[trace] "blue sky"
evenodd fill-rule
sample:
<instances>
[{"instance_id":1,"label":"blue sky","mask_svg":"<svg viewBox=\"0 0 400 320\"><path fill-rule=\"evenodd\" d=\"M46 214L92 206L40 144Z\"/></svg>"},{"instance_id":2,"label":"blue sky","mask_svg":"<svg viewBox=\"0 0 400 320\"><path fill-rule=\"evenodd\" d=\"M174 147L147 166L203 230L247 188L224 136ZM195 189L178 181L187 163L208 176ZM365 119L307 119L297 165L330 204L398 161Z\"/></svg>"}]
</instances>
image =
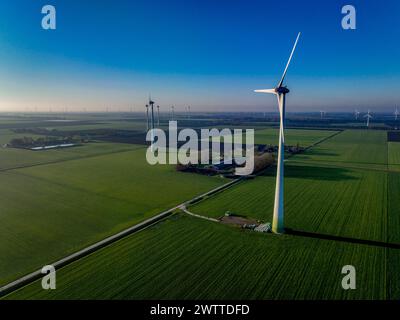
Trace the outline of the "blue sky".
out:
<instances>
[{"instance_id":1,"label":"blue sky","mask_svg":"<svg viewBox=\"0 0 400 320\"><path fill-rule=\"evenodd\" d=\"M319 110L338 111L371 109L375 111L392 111L400 102L400 64L398 60L400 56L400 2L396 0L342 1L288 1L224 1L177 1L45 0L15 0L0 2L0 111L15 110L62 110L65 106L70 110L106 110L128 110L132 105L137 112L143 110L149 91L162 108L175 104L177 111L189 103L194 111L274 111L277 103L273 97L252 93L253 89L274 87L278 82L298 31L303 32L285 83L292 89L287 99L289 112ZM57 29L49 31L41 29L41 7L46 4L53 4L57 11ZM346 4L354 4L357 14L357 30L343 30L341 26L341 7Z\"/></svg>"}]
</instances>

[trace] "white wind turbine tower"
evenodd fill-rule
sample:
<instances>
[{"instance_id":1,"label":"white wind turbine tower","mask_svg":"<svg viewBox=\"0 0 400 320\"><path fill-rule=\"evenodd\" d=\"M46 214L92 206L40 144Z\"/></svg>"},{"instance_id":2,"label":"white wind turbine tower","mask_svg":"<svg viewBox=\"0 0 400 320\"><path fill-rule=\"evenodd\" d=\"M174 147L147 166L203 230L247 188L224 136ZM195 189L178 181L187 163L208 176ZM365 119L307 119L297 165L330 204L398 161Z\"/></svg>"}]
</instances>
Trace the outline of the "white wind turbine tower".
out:
<instances>
[{"instance_id":1,"label":"white wind turbine tower","mask_svg":"<svg viewBox=\"0 0 400 320\"><path fill-rule=\"evenodd\" d=\"M275 233L284 233L284 161L284 132L285 110L285 96L290 90L285 86L283 86L283 82L300 36L300 32L299 32L285 68L281 79L275 89L269 89L255 90L255 92L266 93L273 94L277 96L278 104L280 115L280 121L279 144L278 154L277 171L276 182L275 197L272 230Z\"/></svg>"},{"instance_id":2,"label":"white wind turbine tower","mask_svg":"<svg viewBox=\"0 0 400 320\"><path fill-rule=\"evenodd\" d=\"M373 118L371 114L370 115L370 110L367 111L369 112L365 115L363 116L367 118L367 120L366 124L367 128L369 127L370 119Z\"/></svg>"},{"instance_id":3,"label":"white wind turbine tower","mask_svg":"<svg viewBox=\"0 0 400 320\"><path fill-rule=\"evenodd\" d=\"M396 122L397 121L399 113L397 106L394 113L395 117Z\"/></svg>"},{"instance_id":4,"label":"white wind turbine tower","mask_svg":"<svg viewBox=\"0 0 400 320\"><path fill-rule=\"evenodd\" d=\"M160 125L160 119L159 108L160 108L158 104L157 106L157 118L158 128Z\"/></svg>"},{"instance_id":5,"label":"white wind turbine tower","mask_svg":"<svg viewBox=\"0 0 400 320\"><path fill-rule=\"evenodd\" d=\"M324 114L325 116L325 111L320 111L321 120L322 118L323 120Z\"/></svg>"}]
</instances>

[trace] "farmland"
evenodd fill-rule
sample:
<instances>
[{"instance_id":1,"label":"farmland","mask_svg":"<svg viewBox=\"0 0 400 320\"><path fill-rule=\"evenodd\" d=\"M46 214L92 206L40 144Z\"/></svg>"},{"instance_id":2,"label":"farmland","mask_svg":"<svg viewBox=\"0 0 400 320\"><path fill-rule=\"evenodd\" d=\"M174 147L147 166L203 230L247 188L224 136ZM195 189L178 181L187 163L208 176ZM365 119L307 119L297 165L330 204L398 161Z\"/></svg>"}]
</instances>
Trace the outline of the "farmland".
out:
<instances>
[{"instance_id":1,"label":"farmland","mask_svg":"<svg viewBox=\"0 0 400 320\"><path fill-rule=\"evenodd\" d=\"M285 132L285 136L286 144L294 146L298 144L303 147L307 147L315 143L336 133L338 131L320 130L313 130L291 129L286 129ZM256 130L255 135L255 144L269 144L276 145L278 140L279 131L278 128L274 129L269 128L269 129Z\"/></svg>"},{"instance_id":2,"label":"farmland","mask_svg":"<svg viewBox=\"0 0 400 320\"><path fill-rule=\"evenodd\" d=\"M400 171L400 142L388 142L388 165L390 170L396 171Z\"/></svg>"},{"instance_id":3,"label":"farmland","mask_svg":"<svg viewBox=\"0 0 400 320\"><path fill-rule=\"evenodd\" d=\"M387 161L387 136L385 131L359 130L346 130L323 143L313 148L306 153L297 157L296 160L303 161L322 162L327 165L350 167L355 167L369 169L386 169Z\"/></svg>"},{"instance_id":4,"label":"farmland","mask_svg":"<svg viewBox=\"0 0 400 320\"><path fill-rule=\"evenodd\" d=\"M382 241L386 241L386 206L387 182L386 173L373 171L362 171L354 169L304 166L288 164L285 169L286 193L286 227L296 230L347 237L349 236L364 239ZM223 216L226 210L236 214L271 222L273 209L275 185L275 176L271 170L267 173L255 179L238 185L190 208L195 213L217 217Z\"/></svg>"},{"instance_id":5,"label":"farmland","mask_svg":"<svg viewBox=\"0 0 400 320\"><path fill-rule=\"evenodd\" d=\"M52 163L91 157L96 156L134 150L139 148L143 148L143 146L124 144L102 143L91 143L80 146L60 149L48 150L41 152L13 148L9 148L6 150L0 147L0 171L2 171L29 166L34 166Z\"/></svg>"},{"instance_id":6,"label":"farmland","mask_svg":"<svg viewBox=\"0 0 400 320\"><path fill-rule=\"evenodd\" d=\"M298 144L302 147L308 147L317 142L323 139L331 136L338 133L338 131L322 130L314 130L292 129L287 129L285 132L286 145L296 146ZM261 129L255 130L255 134L254 141L255 144L265 144L276 145L278 140L279 131L278 128L267 128L265 129ZM219 138L213 138L213 141L219 141ZM245 136L243 133L243 142L245 142Z\"/></svg>"},{"instance_id":7,"label":"farmland","mask_svg":"<svg viewBox=\"0 0 400 320\"><path fill-rule=\"evenodd\" d=\"M86 299L95 297L99 299L189 299L316 299L382 299L386 297L385 286L386 271L385 266L386 250L381 248L298 237L257 234L194 218L178 215L137 234L131 236L64 268L58 273L57 290L49 291L42 290L38 281L6 297L12 299ZM358 275L360 290L342 290L340 283L342 266L350 263L361 267Z\"/></svg>"},{"instance_id":8,"label":"farmland","mask_svg":"<svg viewBox=\"0 0 400 320\"><path fill-rule=\"evenodd\" d=\"M3 258L0 267L0 283L5 283L19 276L32 271L47 262L53 261L153 215L178 204L223 183L224 179L199 175L193 176L183 173L176 172L173 166L149 166L145 160L145 149L129 145L133 150L70 160L52 164L40 165L0 172L0 201L1 205L0 244L0 254ZM30 151L20 150L28 154L40 154Z\"/></svg>"},{"instance_id":9,"label":"farmland","mask_svg":"<svg viewBox=\"0 0 400 320\"><path fill-rule=\"evenodd\" d=\"M292 129L287 132L287 143L309 146L325 138L323 142L285 161L285 190L286 228L313 236L291 234L283 235L261 234L188 216L180 212L164 221L123 239L59 270L57 274L57 291L43 291L37 281L7 296L12 299L241 299L398 299L400 295L400 279L397 274L400 263L399 249L386 247L387 243L400 244L398 233L400 181L399 173L388 171L388 163L396 158L396 149L386 141L386 131L347 130L342 132ZM224 182L220 179L176 172L169 167L149 167L143 160L143 147L133 150L100 155L57 163L6 171L1 173L0 198L8 210L7 224L0 231L7 241L0 251L12 261L21 261L19 274L104 237L173 205ZM275 168L272 167L256 178L244 181L188 207L191 212L210 217L220 217L227 211L264 221L271 221L275 186ZM357 290L343 290L341 286L341 268L349 263L357 268ZM256 143L274 143L276 129L256 130ZM45 254L22 261L27 255L27 248L32 241L37 252L53 241ZM18 274L9 265L0 270L11 278ZM10 238L8 230L21 230L25 237ZM38 236L44 228L53 228L49 234ZM149 190L156 190L156 196L149 202ZM35 217L29 217L29 206L35 207ZM14 204L22 192L25 202ZM168 188L164 189L158 179L168 182ZM55 241L60 237L66 240L60 244ZM19 185L25 185L23 190L16 190Z\"/></svg>"}]
</instances>

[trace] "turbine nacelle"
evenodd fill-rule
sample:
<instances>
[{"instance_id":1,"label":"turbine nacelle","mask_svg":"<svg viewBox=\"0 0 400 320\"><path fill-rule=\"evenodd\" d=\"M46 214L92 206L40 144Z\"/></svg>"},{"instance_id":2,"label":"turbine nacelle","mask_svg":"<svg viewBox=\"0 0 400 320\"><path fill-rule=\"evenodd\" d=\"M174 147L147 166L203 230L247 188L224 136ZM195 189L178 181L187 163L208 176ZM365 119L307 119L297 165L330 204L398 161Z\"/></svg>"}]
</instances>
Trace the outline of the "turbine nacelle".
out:
<instances>
[{"instance_id":1,"label":"turbine nacelle","mask_svg":"<svg viewBox=\"0 0 400 320\"><path fill-rule=\"evenodd\" d=\"M286 94L290 92L290 91L286 86L283 86L272 89L262 89L254 90L254 92L261 93L279 94Z\"/></svg>"},{"instance_id":2,"label":"turbine nacelle","mask_svg":"<svg viewBox=\"0 0 400 320\"><path fill-rule=\"evenodd\" d=\"M281 94L286 94L290 92L290 91L286 86L283 86L275 88L276 93Z\"/></svg>"}]
</instances>

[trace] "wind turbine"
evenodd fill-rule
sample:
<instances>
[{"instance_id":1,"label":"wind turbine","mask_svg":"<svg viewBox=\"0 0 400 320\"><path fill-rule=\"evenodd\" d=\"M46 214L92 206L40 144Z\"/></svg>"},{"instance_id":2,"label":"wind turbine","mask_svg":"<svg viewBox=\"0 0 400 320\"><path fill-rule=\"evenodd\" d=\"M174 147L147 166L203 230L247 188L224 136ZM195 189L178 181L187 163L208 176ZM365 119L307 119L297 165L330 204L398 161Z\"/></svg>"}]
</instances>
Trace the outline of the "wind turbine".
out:
<instances>
[{"instance_id":1,"label":"wind turbine","mask_svg":"<svg viewBox=\"0 0 400 320\"><path fill-rule=\"evenodd\" d=\"M366 125L368 129L369 126L370 118L373 118L371 114L370 115L370 110L367 111L369 112L365 115L363 116L367 118L367 120Z\"/></svg>"},{"instance_id":2,"label":"wind turbine","mask_svg":"<svg viewBox=\"0 0 400 320\"><path fill-rule=\"evenodd\" d=\"M358 119L360 112L356 109L354 113L355 117L355 120L359 120Z\"/></svg>"},{"instance_id":3,"label":"wind turbine","mask_svg":"<svg viewBox=\"0 0 400 320\"><path fill-rule=\"evenodd\" d=\"M146 131L150 130L149 129L149 109L148 111L149 106L147 103L145 107L146 107Z\"/></svg>"},{"instance_id":4,"label":"wind turbine","mask_svg":"<svg viewBox=\"0 0 400 320\"><path fill-rule=\"evenodd\" d=\"M151 95L149 95L149 104L151 108L151 150L153 150L154 134L154 101L151 100Z\"/></svg>"},{"instance_id":5,"label":"wind turbine","mask_svg":"<svg viewBox=\"0 0 400 320\"><path fill-rule=\"evenodd\" d=\"M284 161L284 132L285 110L285 95L289 93L289 89L285 86L283 86L283 83L301 33L299 32L296 39L292 50L285 68L281 79L278 84L276 88L272 89L267 89L255 90L255 92L266 93L273 94L277 96L278 103L280 115L280 122L279 143L278 156L277 171L276 182L275 197L272 230L275 233L284 233Z\"/></svg>"},{"instance_id":6,"label":"wind turbine","mask_svg":"<svg viewBox=\"0 0 400 320\"><path fill-rule=\"evenodd\" d=\"M190 106L188 106L187 109L187 118L190 119Z\"/></svg>"},{"instance_id":7,"label":"wind turbine","mask_svg":"<svg viewBox=\"0 0 400 320\"><path fill-rule=\"evenodd\" d=\"M321 120L322 118L323 120L324 114L325 116L325 111L320 111Z\"/></svg>"},{"instance_id":8,"label":"wind turbine","mask_svg":"<svg viewBox=\"0 0 400 320\"><path fill-rule=\"evenodd\" d=\"M397 121L399 113L397 106L394 113L395 117L396 122Z\"/></svg>"},{"instance_id":9,"label":"wind turbine","mask_svg":"<svg viewBox=\"0 0 400 320\"><path fill-rule=\"evenodd\" d=\"M158 104L157 106L157 118L158 128L160 125L160 119L159 108L160 108Z\"/></svg>"}]
</instances>

